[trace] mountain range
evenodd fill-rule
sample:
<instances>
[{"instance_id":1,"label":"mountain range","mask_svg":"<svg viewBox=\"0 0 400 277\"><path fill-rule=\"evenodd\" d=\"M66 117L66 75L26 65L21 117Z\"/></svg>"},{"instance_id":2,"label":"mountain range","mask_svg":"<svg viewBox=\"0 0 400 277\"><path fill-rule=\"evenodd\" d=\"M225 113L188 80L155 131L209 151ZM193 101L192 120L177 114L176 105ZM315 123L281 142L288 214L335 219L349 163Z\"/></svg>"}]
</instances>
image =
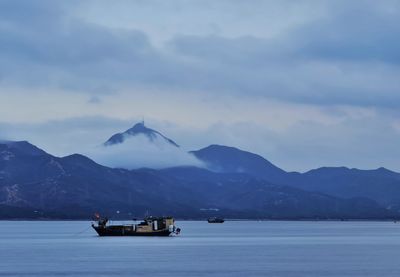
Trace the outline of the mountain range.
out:
<instances>
[{"instance_id":1,"label":"mountain range","mask_svg":"<svg viewBox=\"0 0 400 277\"><path fill-rule=\"evenodd\" d=\"M204 167L184 166L159 169L144 168L132 170L106 167L80 154L76 154L64 157L56 157L25 141L0 141L0 218L51 218L74 219L89 218L96 212L115 218L125 218L141 217L146 214L171 215L179 218L194 219L202 219L211 216L220 216L228 218L271 219L392 219L400 217L400 174L383 168L375 170L361 170L342 167L334 168L324 167L304 173L286 172L261 156L235 148L219 145L212 145L189 153L203 162ZM146 135L150 142L155 139L162 139L178 148L176 143L155 130L150 129L140 123L125 132L114 135L105 143L108 147L114 143L123 143L128 136Z\"/></svg>"}]
</instances>

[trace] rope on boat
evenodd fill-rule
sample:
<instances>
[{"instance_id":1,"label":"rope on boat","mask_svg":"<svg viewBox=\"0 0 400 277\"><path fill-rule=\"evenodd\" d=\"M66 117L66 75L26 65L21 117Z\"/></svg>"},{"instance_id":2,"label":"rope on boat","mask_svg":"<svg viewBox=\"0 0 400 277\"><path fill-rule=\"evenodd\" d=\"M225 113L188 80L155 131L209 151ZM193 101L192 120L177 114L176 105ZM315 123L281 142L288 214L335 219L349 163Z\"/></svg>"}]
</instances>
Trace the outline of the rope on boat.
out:
<instances>
[{"instance_id":1,"label":"rope on boat","mask_svg":"<svg viewBox=\"0 0 400 277\"><path fill-rule=\"evenodd\" d=\"M77 233L73 234L73 236L76 236L82 234L86 232L91 228L93 227L89 226L87 227L83 230Z\"/></svg>"}]
</instances>

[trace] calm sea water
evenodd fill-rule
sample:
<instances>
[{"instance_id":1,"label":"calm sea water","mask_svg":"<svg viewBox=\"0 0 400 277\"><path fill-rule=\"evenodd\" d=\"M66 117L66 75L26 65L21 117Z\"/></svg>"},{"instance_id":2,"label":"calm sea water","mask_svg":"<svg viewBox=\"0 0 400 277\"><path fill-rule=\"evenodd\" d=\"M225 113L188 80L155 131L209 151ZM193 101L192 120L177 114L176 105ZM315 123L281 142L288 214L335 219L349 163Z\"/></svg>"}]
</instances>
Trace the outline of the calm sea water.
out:
<instances>
[{"instance_id":1,"label":"calm sea water","mask_svg":"<svg viewBox=\"0 0 400 277\"><path fill-rule=\"evenodd\" d=\"M91 222L44 222L0 221L0 276L174 276L342 276L400 276L400 225L392 222L229 222L222 224L209 224L205 222L176 222L183 230L179 237L156 238L124 237L99 237L88 227Z\"/></svg>"}]
</instances>

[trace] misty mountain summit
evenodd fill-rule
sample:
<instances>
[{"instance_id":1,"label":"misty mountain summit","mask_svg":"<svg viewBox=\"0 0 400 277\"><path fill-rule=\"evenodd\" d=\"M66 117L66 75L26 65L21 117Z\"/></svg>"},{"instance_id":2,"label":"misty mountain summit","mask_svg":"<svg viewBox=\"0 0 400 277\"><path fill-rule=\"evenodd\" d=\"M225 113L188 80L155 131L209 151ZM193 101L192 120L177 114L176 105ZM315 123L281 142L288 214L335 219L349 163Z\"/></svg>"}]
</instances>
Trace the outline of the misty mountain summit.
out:
<instances>
[{"instance_id":1,"label":"misty mountain summit","mask_svg":"<svg viewBox=\"0 0 400 277\"><path fill-rule=\"evenodd\" d=\"M98 163L102 165L114 168L136 169L145 167L150 168L165 168L175 166L201 166L202 162L193 155L189 153L172 140L156 130L148 128L143 121L136 124L131 128L123 132L112 135L108 140L101 145L88 150L85 154Z\"/></svg>"},{"instance_id":2,"label":"misty mountain summit","mask_svg":"<svg viewBox=\"0 0 400 277\"><path fill-rule=\"evenodd\" d=\"M149 141L150 142L154 142L157 140L163 141L175 147L179 147L179 145L172 140L155 130L146 127L144 123L144 121L143 121L136 124L131 128L122 133L119 133L115 134L108 139L104 144L104 146L110 146L123 143L126 139L136 136L140 135L144 135Z\"/></svg>"}]
</instances>

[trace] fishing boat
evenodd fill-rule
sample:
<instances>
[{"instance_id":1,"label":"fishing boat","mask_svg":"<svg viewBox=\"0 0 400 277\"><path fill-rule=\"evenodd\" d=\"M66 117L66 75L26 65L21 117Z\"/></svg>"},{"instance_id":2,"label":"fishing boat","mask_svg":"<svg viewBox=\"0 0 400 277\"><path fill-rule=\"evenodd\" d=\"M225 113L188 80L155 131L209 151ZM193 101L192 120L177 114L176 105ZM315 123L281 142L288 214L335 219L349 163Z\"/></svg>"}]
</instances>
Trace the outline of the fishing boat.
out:
<instances>
[{"instance_id":1,"label":"fishing boat","mask_svg":"<svg viewBox=\"0 0 400 277\"><path fill-rule=\"evenodd\" d=\"M97 232L99 236L169 236L172 234L178 235L182 229L176 227L174 219L171 217L154 217L150 216L143 219L143 221L137 224L132 224L114 225L108 224L110 221L106 218L97 218L97 224L92 224L92 228Z\"/></svg>"},{"instance_id":2,"label":"fishing boat","mask_svg":"<svg viewBox=\"0 0 400 277\"><path fill-rule=\"evenodd\" d=\"M208 223L224 223L224 219L216 217L212 217L207 219Z\"/></svg>"}]
</instances>

